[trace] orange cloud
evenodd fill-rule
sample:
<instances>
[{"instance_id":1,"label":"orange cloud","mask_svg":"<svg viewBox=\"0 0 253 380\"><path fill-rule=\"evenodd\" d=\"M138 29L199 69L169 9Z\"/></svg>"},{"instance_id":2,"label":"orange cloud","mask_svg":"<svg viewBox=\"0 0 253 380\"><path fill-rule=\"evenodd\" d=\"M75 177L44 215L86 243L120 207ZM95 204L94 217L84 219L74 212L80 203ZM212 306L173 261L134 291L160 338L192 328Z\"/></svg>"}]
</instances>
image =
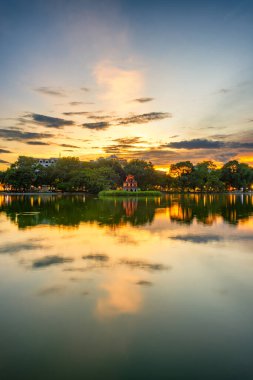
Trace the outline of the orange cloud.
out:
<instances>
[{"instance_id":1,"label":"orange cloud","mask_svg":"<svg viewBox=\"0 0 253 380\"><path fill-rule=\"evenodd\" d=\"M128 104L130 99L140 96L143 86L144 80L143 76L141 72L136 70L130 70L124 69L114 66L110 62L104 61L97 64L94 70L94 74L97 84L102 87L102 91L101 99L109 103L113 107L117 107L117 110L124 108L127 106L133 108L133 104Z\"/></svg>"}]
</instances>

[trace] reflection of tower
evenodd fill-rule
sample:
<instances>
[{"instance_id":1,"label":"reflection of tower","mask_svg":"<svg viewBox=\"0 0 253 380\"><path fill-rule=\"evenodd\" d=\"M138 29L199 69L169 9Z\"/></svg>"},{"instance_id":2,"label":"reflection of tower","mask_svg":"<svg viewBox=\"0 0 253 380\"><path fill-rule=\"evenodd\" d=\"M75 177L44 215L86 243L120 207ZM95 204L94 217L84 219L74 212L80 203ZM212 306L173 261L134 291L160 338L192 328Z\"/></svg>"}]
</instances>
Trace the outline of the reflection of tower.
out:
<instances>
[{"instance_id":1,"label":"reflection of tower","mask_svg":"<svg viewBox=\"0 0 253 380\"><path fill-rule=\"evenodd\" d=\"M123 207L126 212L126 216L129 217L133 216L137 208L137 203L139 202L135 199L127 199L129 200L124 200L123 203Z\"/></svg>"},{"instance_id":2,"label":"reflection of tower","mask_svg":"<svg viewBox=\"0 0 253 380\"><path fill-rule=\"evenodd\" d=\"M133 175L128 175L126 178L125 182L123 184L123 190L127 191L136 192L137 190L137 181L135 180Z\"/></svg>"}]
</instances>

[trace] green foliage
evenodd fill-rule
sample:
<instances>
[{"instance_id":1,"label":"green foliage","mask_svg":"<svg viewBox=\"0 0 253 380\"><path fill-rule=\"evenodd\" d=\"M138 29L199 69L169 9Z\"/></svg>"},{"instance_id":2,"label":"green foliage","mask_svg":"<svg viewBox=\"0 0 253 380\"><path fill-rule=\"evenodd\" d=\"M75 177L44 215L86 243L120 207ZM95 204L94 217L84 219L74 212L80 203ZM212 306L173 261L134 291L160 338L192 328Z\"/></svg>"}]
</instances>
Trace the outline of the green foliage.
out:
<instances>
[{"instance_id":1,"label":"green foliage","mask_svg":"<svg viewBox=\"0 0 253 380\"><path fill-rule=\"evenodd\" d=\"M221 192L225 190L236 189L250 189L253 183L253 170L248 164L242 164L237 161L231 161L225 164L221 169L217 169L215 165L212 161L204 161L194 165L189 161L184 161L171 165L169 174L154 169L152 163L142 160L132 160L126 162L115 159L99 159L95 161L86 162L82 162L77 158L71 157L58 159L55 164L48 167L44 167L37 162L39 161L31 157L20 156L17 161L13 164L4 172L0 172L0 181L4 186L11 187L13 191L20 192L27 192L45 185L52 190L67 192L71 192L86 191L86 192L96 194L104 190L116 190L121 187L127 175L130 174L134 175L140 189L147 191L157 191L161 190L165 191L188 192ZM128 193L127 196L132 196L138 193ZM114 193L121 196L122 191ZM124 196L127 194L123 192Z\"/></svg>"},{"instance_id":2,"label":"green foliage","mask_svg":"<svg viewBox=\"0 0 253 380\"><path fill-rule=\"evenodd\" d=\"M237 189L250 187L253 182L253 170L246 164L242 164L235 160L231 161L230 161L224 165L221 171L221 179L224 183L227 189L231 187Z\"/></svg>"},{"instance_id":3,"label":"green foliage","mask_svg":"<svg viewBox=\"0 0 253 380\"><path fill-rule=\"evenodd\" d=\"M139 187L144 190L150 189L157 184L156 183L156 173L154 168L151 162L135 159L137 160L132 160L128 162L124 168L126 175L130 174L134 175Z\"/></svg>"},{"instance_id":4,"label":"green foliage","mask_svg":"<svg viewBox=\"0 0 253 380\"><path fill-rule=\"evenodd\" d=\"M35 166L36 160L31 157L20 156L17 161L13 164L6 170L4 178L4 182L11 186L15 190L28 191L35 182L36 178Z\"/></svg>"},{"instance_id":5,"label":"green foliage","mask_svg":"<svg viewBox=\"0 0 253 380\"><path fill-rule=\"evenodd\" d=\"M106 197L108 196L113 197L111 196L122 197L144 197L142 196L149 197L160 196L163 194L159 191L143 191L129 192L121 190L111 190L105 191L105 190L98 193L99 197Z\"/></svg>"}]
</instances>

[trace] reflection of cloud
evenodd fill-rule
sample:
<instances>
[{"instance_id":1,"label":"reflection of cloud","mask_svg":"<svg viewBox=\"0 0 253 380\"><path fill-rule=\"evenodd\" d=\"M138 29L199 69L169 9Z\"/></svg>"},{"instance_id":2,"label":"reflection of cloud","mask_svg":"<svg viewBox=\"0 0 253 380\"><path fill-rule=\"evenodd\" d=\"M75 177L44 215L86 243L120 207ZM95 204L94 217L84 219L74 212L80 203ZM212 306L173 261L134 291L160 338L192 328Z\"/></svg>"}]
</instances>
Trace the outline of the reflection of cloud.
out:
<instances>
[{"instance_id":1,"label":"reflection of cloud","mask_svg":"<svg viewBox=\"0 0 253 380\"><path fill-rule=\"evenodd\" d=\"M188 242L195 243L202 243L217 242L228 239L230 241L244 241L253 240L253 236L251 235L233 235L228 237L224 236L214 235L206 235L202 234L204 235L179 235L170 237L170 239L175 240Z\"/></svg>"},{"instance_id":2,"label":"reflection of cloud","mask_svg":"<svg viewBox=\"0 0 253 380\"><path fill-rule=\"evenodd\" d=\"M90 255L86 255L82 257L85 260L92 260L106 262L104 261L109 261L109 256L105 254L88 254Z\"/></svg>"},{"instance_id":3,"label":"reflection of cloud","mask_svg":"<svg viewBox=\"0 0 253 380\"><path fill-rule=\"evenodd\" d=\"M139 243L139 241L138 241L134 238L133 237L126 234L123 234L118 237L118 241L120 244L129 245L138 245Z\"/></svg>"},{"instance_id":4,"label":"reflection of cloud","mask_svg":"<svg viewBox=\"0 0 253 380\"><path fill-rule=\"evenodd\" d=\"M82 267L75 267L71 268L66 268L62 271L71 272L84 272L90 269L89 267L84 267L86 268Z\"/></svg>"},{"instance_id":5,"label":"reflection of cloud","mask_svg":"<svg viewBox=\"0 0 253 380\"><path fill-rule=\"evenodd\" d=\"M160 271L169 269L168 267L163 265L164 264L156 263L151 263L146 261L138 260L122 259L121 261L120 259L120 264L123 264L131 268L135 269L139 269L151 271Z\"/></svg>"},{"instance_id":6,"label":"reflection of cloud","mask_svg":"<svg viewBox=\"0 0 253 380\"><path fill-rule=\"evenodd\" d=\"M154 284L152 282L145 280L140 280L136 282L136 285L145 286L151 286Z\"/></svg>"},{"instance_id":7,"label":"reflection of cloud","mask_svg":"<svg viewBox=\"0 0 253 380\"><path fill-rule=\"evenodd\" d=\"M65 291L66 287L64 286L50 286L52 287L47 287L40 290L37 294L40 296L44 296L57 294L61 294Z\"/></svg>"},{"instance_id":8,"label":"reflection of cloud","mask_svg":"<svg viewBox=\"0 0 253 380\"><path fill-rule=\"evenodd\" d=\"M33 268L40 268L47 267L53 265L62 264L67 262L71 262L74 260L71 258L69 258L57 256L46 256L33 262Z\"/></svg>"},{"instance_id":9,"label":"reflection of cloud","mask_svg":"<svg viewBox=\"0 0 253 380\"><path fill-rule=\"evenodd\" d=\"M137 288L132 286L131 283L133 283L134 278L124 276L120 273L119 275L111 279L101 287L108 293L105 297L98 299L96 307L96 312L99 317L112 317L121 314L132 314L137 313L140 308L142 299L141 300L141 295Z\"/></svg>"},{"instance_id":10,"label":"reflection of cloud","mask_svg":"<svg viewBox=\"0 0 253 380\"><path fill-rule=\"evenodd\" d=\"M18 253L22 251L29 251L39 249L43 247L40 244L31 242L27 242L21 243L23 242L18 242L16 243L10 243L0 247L0 254L14 254Z\"/></svg>"},{"instance_id":11,"label":"reflection of cloud","mask_svg":"<svg viewBox=\"0 0 253 380\"><path fill-rule=\"evenodd\" d=\"M82 296L86 296L90 294L88 291L83 291L81 294Z\"/></svg>"},{"instance_id":12,"label":"reflection of cloud","mask_svg":"<svg viewBox=\"0 0 253 380\"><path fill-rule=\"evenodd\" d=\"M221 240L222 238L221 236L217 235L176 235L178 236L173 236L169 238L173 240L178 240L187 242L196 243L203 243L216 242Z\"/></svg>"}]
</instances>

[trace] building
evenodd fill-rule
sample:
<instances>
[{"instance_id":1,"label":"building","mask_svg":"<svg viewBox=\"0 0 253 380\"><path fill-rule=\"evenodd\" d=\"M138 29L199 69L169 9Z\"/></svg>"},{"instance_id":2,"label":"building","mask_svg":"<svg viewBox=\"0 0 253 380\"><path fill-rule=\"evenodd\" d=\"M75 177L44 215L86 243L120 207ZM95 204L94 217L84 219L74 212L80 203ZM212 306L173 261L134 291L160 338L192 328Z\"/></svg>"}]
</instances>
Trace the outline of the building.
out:
<instances>
[{"instance_id":1,"label":"building","mask_svg":"<svg viewBox=\"0 0 253 380\"><path fill-rule=\"evenodd\" d=\"M52 158L44 159L46 158L42 158L38 159L38 164L43 166L44 167L48 167L56 163L58 159L56 158Z\"/></svg>"},{"instance_id":2,"label":"building","mask_svg":"<svg viewBox=\"0 0 253 380\"><path fill-rule=\"evenodd\" d=\"M138 190L137 185L137 181L135 180L133 175L128 175L126 178L125 182L123 184L123 190L127 191L136 192Z\"/></svg>"}]
</instances>

